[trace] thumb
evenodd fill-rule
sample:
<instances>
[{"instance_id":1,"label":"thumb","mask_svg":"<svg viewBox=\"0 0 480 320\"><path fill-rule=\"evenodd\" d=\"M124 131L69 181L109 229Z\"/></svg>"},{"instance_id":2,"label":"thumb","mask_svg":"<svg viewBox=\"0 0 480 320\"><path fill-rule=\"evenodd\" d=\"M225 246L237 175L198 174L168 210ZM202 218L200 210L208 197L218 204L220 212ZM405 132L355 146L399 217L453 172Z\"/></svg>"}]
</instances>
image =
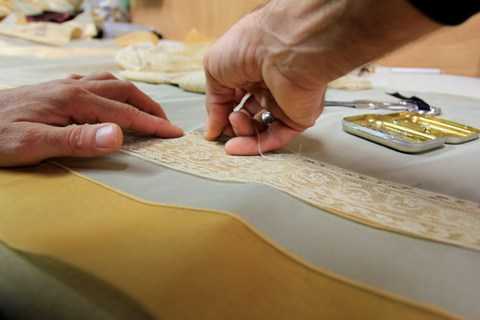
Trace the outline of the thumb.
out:
<instances>
[{"instance_id":1,"label":"thumb","mask_svg":"<svg viewBox=\"0 0 480 320\"><path fill-rule=\"evenodd\" d=\"M92 125L88 124L82 125L72 125L64 127L57 127L41 124L37 124L31 130L35 130L36 142L32 142L30 150L31 163L54 157L91 157L100 156L112 153L120 149L123 142L123 135L122 131L118 125L111 123L104 123Z\"/></svg>"},{"instance_id":2,"label":"thumb","mask_svg":"<svg viewBox=\"0 0 480 320\"><path fill-rule=\"evenodd\" d=\"M121 129L117 124L110 123L90 125L88 124L82 125L71 125L63 128L53 127L46 128L46 133L44 141L46 143L45 150L50 151L53 156L58 157L66 156L81 157L94 157L108 154L119 150L123 142L123 134Z\"/></svg>"}]
</instances>

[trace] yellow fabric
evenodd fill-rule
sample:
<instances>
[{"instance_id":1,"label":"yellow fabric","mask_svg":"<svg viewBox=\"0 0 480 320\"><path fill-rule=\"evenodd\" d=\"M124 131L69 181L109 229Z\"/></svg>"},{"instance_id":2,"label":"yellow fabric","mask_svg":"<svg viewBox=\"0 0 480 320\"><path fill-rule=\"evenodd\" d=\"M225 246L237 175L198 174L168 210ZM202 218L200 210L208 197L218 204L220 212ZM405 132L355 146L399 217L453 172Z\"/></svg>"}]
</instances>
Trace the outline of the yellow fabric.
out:
<instances>
[{"instance_id":1,"label":"yellow fabric","mask_svg":"<svg viewBox=\"0 0 480 320\"><path fill-rule=\"evenodd\" d=\"M248 225L231 215L202 210L161 205L140 201L52 165L43 165L39 168L0 171L0 239L9 245L23 251L47 256L87 272L127 294L156 318L167 319L413 319L454 319L445 313L425 307L364 287L308 265L289 255L260 236Z\"/></svg>"}]
</instances>

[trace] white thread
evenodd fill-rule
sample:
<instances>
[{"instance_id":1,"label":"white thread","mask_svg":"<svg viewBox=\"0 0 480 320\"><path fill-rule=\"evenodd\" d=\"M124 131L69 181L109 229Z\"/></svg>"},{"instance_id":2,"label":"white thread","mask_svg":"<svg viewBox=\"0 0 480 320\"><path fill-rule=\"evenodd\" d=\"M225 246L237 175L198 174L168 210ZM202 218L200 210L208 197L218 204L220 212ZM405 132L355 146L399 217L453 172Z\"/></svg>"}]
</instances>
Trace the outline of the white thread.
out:
<instances>
[{"instance_id":1,"label":"white thread","mask_svg":"<svg viewBox=\"0 0 480 320\"><path fill-rule=\"evenodd\" d=\"M239 111L244 107L246 102L252 95L249 93L247 93L241 100L239 104L233 109L234 112L238 112Z\"/></svg>"},{"instance_id":2,"label":"white thread","mask_svg":"<svg viewBox=\"0 0 480 320\"><path fill-rule=\"evenodd\" d=\"M255 130L257 135L257 150L260 156L263 158L268 160L268 159L264 154L262 151L261 142L261 136L257 127L254 125ZM267 129L268 131L268 128Z\"/></svg>"},{"instance_id":3,"label":"white thread","mask_svg":"<svg viewBox=\"0 0 480 320\"><path fill-rule=\"evenodd\" d=\"M263 153L261 143L261 136L259 131L257 127L255 125L255 129L257 136L257 151L261 158L270 161L280 161L284 160L282 158L270 157ZM269 126L268 125L267 130L271 130L271 127Z\"/></svg>"},{"instance_id":4,"label":"white thread","mask_svg":"<svg viewBox=\"0 0 480 320\"><path fill-rule=\"evenodd\" d=\"M254 127L257 137L257 151L261 158L271 161L277 160L281 160L279 159L273 159L264 154L262 150L261 141L261 136L259 131L256 125L254 123ZM247 101L252 95L251 93L247 93L242 99L240 103L232 110L235 112L237 112L244 108ZM260 104L265 110L266 108L266 104L265 97L262 97ZM268 125L267 130L271 129Z\"/></svg>"}]
</instances>

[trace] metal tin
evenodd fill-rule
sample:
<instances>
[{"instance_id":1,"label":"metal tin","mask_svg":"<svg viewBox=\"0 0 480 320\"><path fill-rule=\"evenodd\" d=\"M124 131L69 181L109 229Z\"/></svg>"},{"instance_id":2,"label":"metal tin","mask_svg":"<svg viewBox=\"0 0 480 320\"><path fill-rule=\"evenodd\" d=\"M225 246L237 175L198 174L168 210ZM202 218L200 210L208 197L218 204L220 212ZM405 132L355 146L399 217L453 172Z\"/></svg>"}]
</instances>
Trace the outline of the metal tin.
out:
<instances>
[{"instance_id":1,"label":"metal tin","mask_svg":"<svg viewBox=\"0 0 480 320\"><path fill-rule=\"evenodd\" d=\"M400 112L389 114L370 114L347 117L343 119L343 129L347 132L378 143L403 152L412 153L418 153L427 151L442 147L445 143L450 144L458 144L467 142L478 138L480 130L475 128L448 120L433 116L423 115L411 112Z\"/></svg>"}]
</instances>

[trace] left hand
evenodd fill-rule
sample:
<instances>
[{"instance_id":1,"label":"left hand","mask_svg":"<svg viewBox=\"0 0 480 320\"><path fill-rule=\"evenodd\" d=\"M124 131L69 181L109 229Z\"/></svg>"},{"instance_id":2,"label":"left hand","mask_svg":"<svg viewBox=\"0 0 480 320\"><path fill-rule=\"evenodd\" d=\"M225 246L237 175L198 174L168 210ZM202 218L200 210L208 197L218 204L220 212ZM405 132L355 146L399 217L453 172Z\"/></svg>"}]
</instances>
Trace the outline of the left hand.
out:
<instances>
[{"instance_id":1,"label":"left hand","mask_svg":"<svg viewBox=\"0 0 480 320\"><path fill-rule=\"evenodd\" d=\"M120 80L108 73L85 76L73 76L68 79L53 81L41 84L0 91L0 167L6 167L35 164L48 158L69 156L76 157L94 157L112 153L120 149L123 141L123 134L121 128L133 130L141 134L152 135L167 138L180 137L184 132L169 122L161 106L150 98L130 82Z\"/></svg>"}]
</instances>

